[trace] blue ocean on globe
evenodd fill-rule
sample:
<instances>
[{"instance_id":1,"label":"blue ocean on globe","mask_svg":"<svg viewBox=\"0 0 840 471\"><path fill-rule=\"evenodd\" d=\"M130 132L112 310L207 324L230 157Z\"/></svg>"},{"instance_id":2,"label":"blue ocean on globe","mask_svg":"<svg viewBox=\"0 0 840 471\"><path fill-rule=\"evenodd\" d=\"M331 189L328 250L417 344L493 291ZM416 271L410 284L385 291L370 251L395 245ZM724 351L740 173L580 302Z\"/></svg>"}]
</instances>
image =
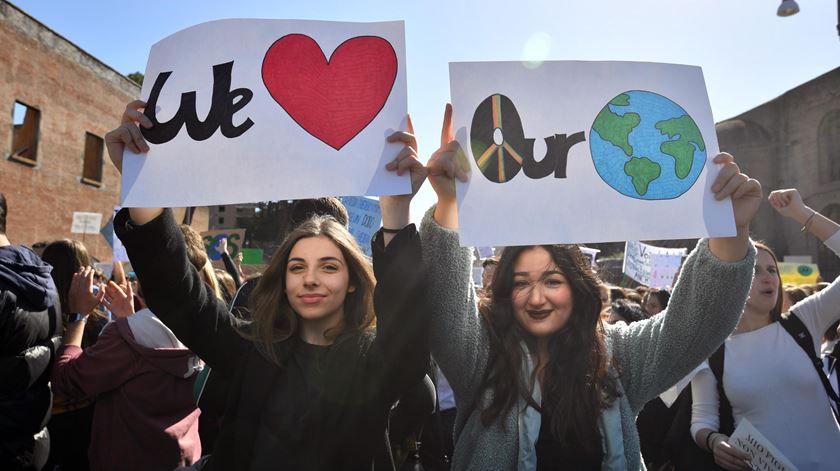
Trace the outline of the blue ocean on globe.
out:
<instances>
[{"instance_id":1,"label":"blue ocean on globe","mask_svg":"<svg viewBox=\"0 0 840 471\"><path fill-rule=\"evenodd\" d=\"M633 198L649 200L673 199L680 196L692 187L702 172L707 156L706 147L699 130L691 117L679 105L665 97L652 92L635 90L625 92L612 99L601 111L592 126L589 139L592 158L598 174L608 185L622 194Z\"/></svg>"}]
</instances>

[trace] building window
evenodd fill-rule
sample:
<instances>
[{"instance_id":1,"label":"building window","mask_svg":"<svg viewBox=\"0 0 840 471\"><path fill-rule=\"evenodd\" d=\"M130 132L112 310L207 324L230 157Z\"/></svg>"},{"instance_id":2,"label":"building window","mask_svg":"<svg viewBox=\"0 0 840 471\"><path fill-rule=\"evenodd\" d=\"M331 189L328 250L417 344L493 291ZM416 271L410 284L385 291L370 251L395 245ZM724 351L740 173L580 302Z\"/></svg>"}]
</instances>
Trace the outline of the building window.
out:
<instances>
[{"instance_id":1,"label":"building window","mask_svg":"<svg viewBox=\"0 0 840 471\"><path fill-rule=\"evenodd\" d=\"M218 217L218 224L224 224L224 217Z\"/></svg>"},{"instance_id":2,"label":"building window","mask_svg":"<svg viewBox=\"0 0 840 471\"><path fill-rule=\"evenodd\" d=\"M225 210L225 206L223 205L219 206L218 206L217 210L220 212L224 212Z\"/></svg>"},{"instance_id":3,"label":"building window","mask_svg":"<svg viewBox=\"0 0 840 471\"><path fill-rule=\"evenodd\" d=\"M834 110L826 115L822 120L819 126L818 135L818 153L820 173L820 183L827 183L840 180L840 110Z\"/></svg>"},{"instance_id":4,"label":"building window","mask_svg":"<svg viewBox=\"0 0 840 471\"><path fill-rule=\"evenodd\" d=\"M31 165L35 165L37 161L37 153L38 133L40 114L41 111L15 100L12 115L13 133L12 146L10 158L17 161Z\"/></svg>"},{"instance_id":5,"label":"building window","mask_svg":"<svg viewBox=\"0 0 840 471\"><path fill-rule=\"evenodd\" d=\"M82 181L84 183L96 186L101 186L102 180L103 154L104 143L103 139L90 133L85 133L84 161Z\"/></svg>"}]
</instances>

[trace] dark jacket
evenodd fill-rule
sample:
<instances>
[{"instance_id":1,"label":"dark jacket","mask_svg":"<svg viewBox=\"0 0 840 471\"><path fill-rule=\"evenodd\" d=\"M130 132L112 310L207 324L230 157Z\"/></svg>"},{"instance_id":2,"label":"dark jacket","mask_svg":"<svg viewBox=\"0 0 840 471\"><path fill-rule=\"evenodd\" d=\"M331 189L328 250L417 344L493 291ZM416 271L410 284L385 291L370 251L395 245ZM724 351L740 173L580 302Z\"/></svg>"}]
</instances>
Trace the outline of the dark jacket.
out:
<instances>
[{"instance_id":1,"label":"dark jacket","mask_svg":"<svg viewBox=\"0 0 840 471\"><path fill-rule=\"evenodd\" d=\"M107 325L95 344L83 350L79 347L64 345L59 351L52 377L55 392L69 398L96 398L90 442L89 462L93 470L120 470L168 471L178 466L190 465L200 458L201 450L198 433L199 410L194 405L192 392L196 369L200 363L191 351L176 342L144 345L136 340L131 323L142 323L148 329L167 330L146 310L128 318L121 318Z\"/></svg>"},{"instance_id":2,"label":"dark jacket","mask_svg":"<svg viewBox=\"0 0 840 471\"><path fill-rule=\"evenodd\" d=\"M49 384L50 373L58 341L58 334L61 327L60 311L57 307L57 294L50 274L53 267L43 262L32 250L22 246L0 246L0 470L40 469L46 460L49 450L49 435L45 428L52 406L52 395Z\"/></svg>"},{"instance_id":3,"label":"dark jacket","mask_svg":"<svg viewBox=\"0 0 840 471\"><path fill-rule=\"evenodd\" d=\"M373 243L375 276L378 282L374 296L377 323L376 332L341 335L331 346L322 366L325 378L309 443L318 443L321 453L309 469L370 469L376 452L382 446L388 412L395 401L424 377L428 355L424 318L425 279L418 235L413 225L396 235L386 250L378 237ZM115 217L115 231L125 246L142 286L149 308L194 352L207 362L217 374L232 378L224 424L207 469L275 469L277 464L253 459L258 430L271 397L273 380L283 373L283 368L259 353L251 342L240 335L241 324L211 292L187 259L182 235L170 211L142 226L132 225L126 209ZM293 340L278 344L277 352L281 358L288 358Z\"/></svg>"}]
</instances>

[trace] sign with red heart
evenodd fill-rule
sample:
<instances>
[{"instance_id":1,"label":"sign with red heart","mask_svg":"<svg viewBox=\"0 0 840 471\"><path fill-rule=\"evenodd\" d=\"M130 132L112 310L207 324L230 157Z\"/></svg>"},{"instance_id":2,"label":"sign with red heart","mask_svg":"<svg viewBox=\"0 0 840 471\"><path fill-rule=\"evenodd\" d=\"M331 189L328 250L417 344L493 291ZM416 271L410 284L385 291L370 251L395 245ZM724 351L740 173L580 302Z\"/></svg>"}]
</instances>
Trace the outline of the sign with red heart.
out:
<instances>
[{"instance_id":1,"label":"sign with red heart","mask_svg":"<svg viewBox=\"0 0 840 471\"><path fill-rule=\"evenodd\" d=\"M405 146L385 141L392 132L407 129L407 92L405 68L405 35L403 22L352 23L304 20L229 19L199 24L168 36L151 48L140 97L147 103L142 112L153 125L139 129L151 149L146 155L124 154L121 202L127 207L168 207L203 206L333 196L367 196L405 194L412 190L408 175L399 176L385 168Z\"/></svg>"},{"instance_id":2,"label":"sign with red heart","mask_svg":"<svg viewBox=\"0 0 840 471\"><path fill-rule=\"evenodd\" d=\"M336 48L328 60L317 42L310 37L302 34L291 34L278 39L266 52L262 65L262 77L266 88L277 103L305 130L334 149L339 150L365 128L381 111L389 97L397 74L397 58L393 48L387 40L374 36L362 36L348 39Z\"/></svg>"}]
</instances>

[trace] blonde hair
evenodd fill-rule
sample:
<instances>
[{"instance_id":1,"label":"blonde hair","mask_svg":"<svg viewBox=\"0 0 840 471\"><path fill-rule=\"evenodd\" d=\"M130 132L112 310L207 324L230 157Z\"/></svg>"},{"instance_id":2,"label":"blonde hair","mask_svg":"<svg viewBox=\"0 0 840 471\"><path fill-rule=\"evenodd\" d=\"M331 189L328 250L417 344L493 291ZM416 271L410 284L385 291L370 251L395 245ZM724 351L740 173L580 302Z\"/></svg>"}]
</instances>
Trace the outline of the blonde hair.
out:
<instances>
[{"instance_id":1,"label":"blonde hair","mask_svg":"<svg viewBox=\"0 0 840 471\"><path fill-rule=\"evenodd\" d=\"M344 316L339 326L326 332L324 337L333 340L346 333L358 333L375 327L375 317L373 307L373 295L375 280L369 260L359 248L355 240L348 230L331 217L318 216L309 219L300 225L289 234L272 258L268 267L260 279L250 298L250 306L253 322L249 331L244 331L243 335L254 342L258 350L267 358L280 365L281 361L277 354L274 347L297 333L300 324L298 316L290 306L285 290L285 274L290 253L299 240L310 237L324 236L334 243L341 251L347 264L349 273L349 285L355 288L352 292L348 292L344 304Z\"/></svg>"},{"instance_id":2,"label":"blonde hair","mask_svg":"<svg viewBox=\"0 0 840 471\"><path fill-rule=\"evenodd\" d=\"M223 299L220 287L216 278L214 269L207 256L205 247L202 239L199 233L186 224L180 224L180 228L185 241L187 256L190 262L196 269L202 278L210 287L217 298Z\"/></svg>"}]
</instances>

